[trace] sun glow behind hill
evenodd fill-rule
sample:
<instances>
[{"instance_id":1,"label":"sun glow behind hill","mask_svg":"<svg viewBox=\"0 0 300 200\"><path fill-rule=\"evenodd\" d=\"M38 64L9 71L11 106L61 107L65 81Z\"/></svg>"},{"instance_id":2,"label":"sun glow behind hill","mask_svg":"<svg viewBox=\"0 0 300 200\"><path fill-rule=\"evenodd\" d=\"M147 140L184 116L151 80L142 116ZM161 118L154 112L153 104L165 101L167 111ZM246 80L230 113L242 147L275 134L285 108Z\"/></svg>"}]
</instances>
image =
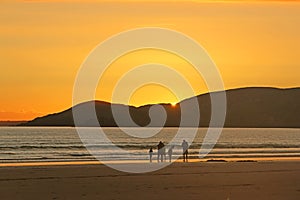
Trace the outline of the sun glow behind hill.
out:
<instances>
[{"instance_id":1,"label":"sun glow behind hill","mask_svg":"<svg viewBox=\"0 0 300 200\"><path fill-rule=\"evenodd\" d=\"M96 95L97 99L102 99L108 102L128 104L130 105L139 106L147 104L152 104L164 102L178 102L188 97L194 96L198 94L207 92L207 87L202 77L188 61L181 57L166 51L151 49L146 49L144 50L140 50L129 53L119 58L109 66L100 80ZM112 98L116 84L117 85L119 80L124 80L124 76L128 76L132 77L121 83L124 85L121 91L117 91L116 98ZM172 84L164 85L151 82L153 80L158 77L159 80L163 80L169 83L177 82L176 88L170 88ZM189 84L194 92L192 95L185 89L185 85L179 83L183 80ZM151 69L140 70L133 75L131 75L137 67L141 67L146 64L150 65L146 67ZM143 82L149 80L149 82L147 82L136 90L132 91L128 88L134 88L139 82ZM163 68L170 70L170 72L163 73ZM172 72L179 76L172 76ZM180 93L176 95L176 91L180 91ZM158 64L162 66L155 67Z\"/></svg>"}]
</instances>

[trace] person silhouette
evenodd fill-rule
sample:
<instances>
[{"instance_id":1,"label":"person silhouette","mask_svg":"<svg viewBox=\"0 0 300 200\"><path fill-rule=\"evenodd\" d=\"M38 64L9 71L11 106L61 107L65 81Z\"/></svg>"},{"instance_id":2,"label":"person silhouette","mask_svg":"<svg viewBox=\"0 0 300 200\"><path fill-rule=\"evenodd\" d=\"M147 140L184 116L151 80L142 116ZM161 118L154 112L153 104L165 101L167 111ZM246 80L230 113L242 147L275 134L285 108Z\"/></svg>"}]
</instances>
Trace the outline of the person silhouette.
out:
<instances>
[{"instance_id":1,"label":"person silhouette","mask_svg":"<svg viewBox=\"0 0 300 200\"><path fill-rule=\"evenodd\" d=\"M166 147L163 147L162 150L163 158L166 162L167 159L166 152Z\"/></svg>"},{"instance_id":2,"label":"person silhouette","mask_svg":"<svg viewBox=\"0 0 300 200\"><path fill-rule=\"evenodd\" d=\"M157 146L158 148L157 156L157 160L159 163L159 159L162 163L163 161L165 147L164 149L164 145L165 146L161 140Z\"/></svg>"},{"instance_id":3,"label":"person silhouette","mask_svg":"<svg viewBox=\"0 0 300 200\"><path fill-rule=\"evenodd\" d=\"M149 151L149 160L151 164L152 162L153 151L152 146Z\"/></svg>"},{"instance_id":4,"label":"person silhouette","mask_svg":"<svg viewBox=\"0 0 300 200\"><path fill-rule=\"evenodd\" d=\"M169 162L173 161L172 160L172 158L173 150L174 146L172 145L168 150Z\"/></svg>"},{"instance_id":5,"label":"person silhouette","mask_svg":"<svg viewBox=\"0 0 300 200\"><path fill-rule=\"evenodd\" d=\"M188 162L188 146L189 146L187 142L184 140L183 141L181 145L183 150L183 162Z\"/></svg>"}]
</instances>

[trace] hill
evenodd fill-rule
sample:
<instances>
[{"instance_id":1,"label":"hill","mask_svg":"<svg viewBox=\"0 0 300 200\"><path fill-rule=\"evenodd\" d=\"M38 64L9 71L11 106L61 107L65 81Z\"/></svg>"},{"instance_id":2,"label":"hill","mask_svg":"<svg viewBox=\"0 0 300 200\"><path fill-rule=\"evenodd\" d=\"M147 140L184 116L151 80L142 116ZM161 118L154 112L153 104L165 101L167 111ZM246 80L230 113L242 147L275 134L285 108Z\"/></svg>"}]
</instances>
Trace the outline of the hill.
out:
<instances>
[{"instance_id":1,"label":"hill","mask_svg":"<svg viewBox=\"0 0 300 200\"><path fill-rule=\"evenodd\" d=\"M226 116L225 127L273 128L277 127L286 128L300 128L300 88L284 89L255 87L253 88L246 88L226 90L227 102L227 112ZM122 112L123 108L129 108L130 114L135 123L141 126L147 126L151 121L151 126L158 126L159 122L152 123L149 116L149 110L151 105L136 107L118 104L112 104L101 101L90 101L75 106L74 109L83 109L95 102L95 108L98 120L101 126L112 127L117 126L112 114L111 108L113 107L120 113L117 113L120 118L124 117L122 126L133 126ZM181 101L175 108L170 104L160 104L166 111L167 117L165 127L174 127L180 125L180 106L189 106L189 103L195 98L199 101L200 114L201 118L198 124L202 127L208 127L211 113L210 103L210 95L207 93ZM42 117L37 118L21 125L26 126L74 126L72 108L59 113L52 114ZM89 119L90 116L86 116L85 121L81 122L80 126L98 126ZM213 95L218 95L218 91L210 94Z\"/></svg>"},{"instance_id":2,"label":"hill","mask_svg":"<svg viewBox=\"0 0 300 200\"><path fill-rule=\"evenodd\" d=\"M0 121L0 126L16 126L17 125L26 123L26 121Z\"/></svg>"}]
</instances>

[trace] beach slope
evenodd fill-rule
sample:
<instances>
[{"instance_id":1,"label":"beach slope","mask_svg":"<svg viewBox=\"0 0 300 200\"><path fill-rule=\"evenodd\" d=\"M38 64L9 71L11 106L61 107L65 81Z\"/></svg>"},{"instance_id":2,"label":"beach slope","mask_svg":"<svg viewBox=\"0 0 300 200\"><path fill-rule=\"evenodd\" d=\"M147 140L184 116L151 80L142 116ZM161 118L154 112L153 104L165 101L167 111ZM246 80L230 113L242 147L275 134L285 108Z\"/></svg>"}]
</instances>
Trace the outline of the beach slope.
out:
<instances>
[{"instance_id":1,"label":"beach slope","mask_svg":"<svg viewBox=\"0 0 300 200\"><path fill-rule=\"evenodd\" d=\"M116 171L103 165L74 165L50 166L0 167L0 189L1 199L69 199L126 199L130 200L135 199L151 200L158 199L187 199L191 200L196 199L223 199L227 200L232 199L241 199L245 200L250 199L286 200L299 199L300 193L300 162L292 161L286 162L238 162L216 163L175 163L170 166L159 171L143 174L130 174Z\"/></svg>"}]
</instances>

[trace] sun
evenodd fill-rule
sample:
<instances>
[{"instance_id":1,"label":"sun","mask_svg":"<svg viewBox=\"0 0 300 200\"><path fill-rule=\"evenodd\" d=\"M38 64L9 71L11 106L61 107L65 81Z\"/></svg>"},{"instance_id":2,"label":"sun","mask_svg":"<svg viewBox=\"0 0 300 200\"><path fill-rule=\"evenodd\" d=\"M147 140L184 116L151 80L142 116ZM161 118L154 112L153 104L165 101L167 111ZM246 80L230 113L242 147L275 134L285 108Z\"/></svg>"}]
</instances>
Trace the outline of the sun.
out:
<instances>
[{"instance_id":1,"label":"sun","mask_svg":"<svg viewBox=\"0 0 300 200\"><path fill-rule=\"evenodd\" d=\"M174 102L172 103L171 104L172 107L176 107L177 103Z\"/></svg>"}]
</instances>

